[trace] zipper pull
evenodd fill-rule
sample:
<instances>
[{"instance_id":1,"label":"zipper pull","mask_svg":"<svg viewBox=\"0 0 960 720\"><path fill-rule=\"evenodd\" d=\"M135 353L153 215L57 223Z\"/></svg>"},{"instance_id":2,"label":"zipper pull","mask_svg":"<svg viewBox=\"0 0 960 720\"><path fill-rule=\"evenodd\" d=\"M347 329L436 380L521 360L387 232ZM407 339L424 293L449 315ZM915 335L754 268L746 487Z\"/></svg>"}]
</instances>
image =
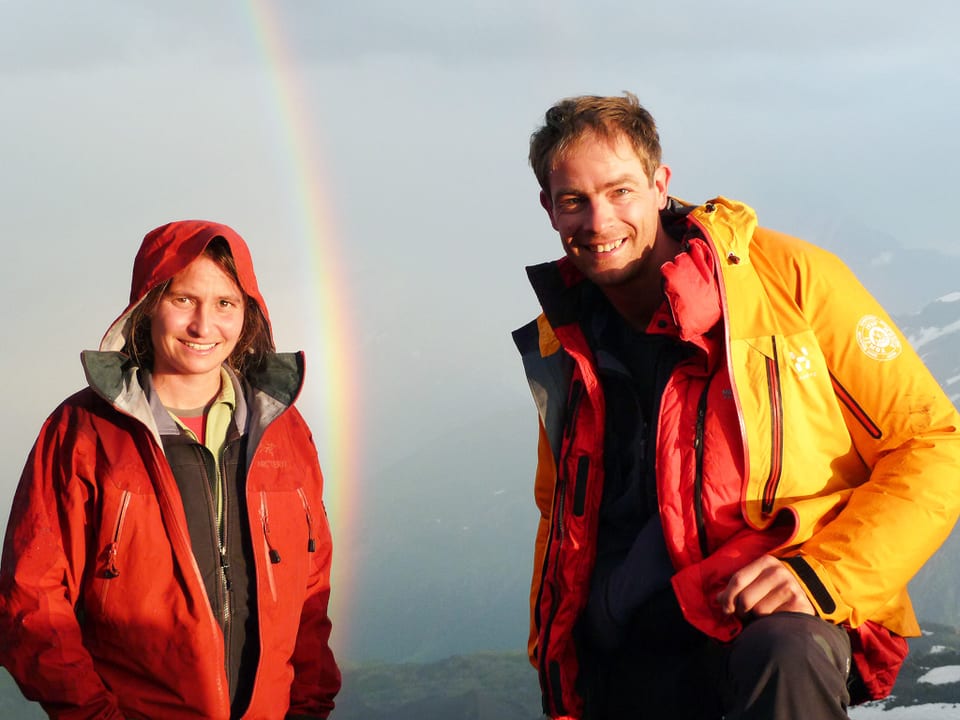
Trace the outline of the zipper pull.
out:
<instances>
[{"instance_id":1,"label":"zipper pull","mask_svg":"<svg viewBox=\"0 0 960 720\"><path fill-rule=\"evenodd\" d=\"M270 532L268 514L266 500L266 494L261 491L261 505L260 514L265 541L267 545L269 559L272 564L277 564L281 562L281 558L279 553L273 546L270 540Z\"/></svg>"},{"instance_id":2,"label":"zipper pull","mask_svg":"<svg viewBox=\"0 0 960 720\"><path fill-rule=\"evenodd\" d=\"M116 565L116 560L118 552L118 543L115 541L109 544L106 549L107 557L107 566L103 572L105 578L114 578L119 576L120 572Z\"/></svg>"},{"instance_id":3,"label":"zipper pull","mask_svg":"<svg viewBox=\"0 0 960 720\"><path fill-rule=\"evenodd\" d=\"M313 526L312 515L303 487L297 489L305 511L308 533L308 541L307 548L308 552L313 553L316 549L316 543L313 534Z\"/></svg>"},{"instance_id":4,"label":"zipper pull","mask_svg":"<svg viewBox=\"0 0 960 720\"><path fill-rule=\"evenodd\" d=\"M232 586L232 582L230 572L230 565L224 552L221 551L220 556L220 565L223 575L225 587L229 591Z\"/></svg>"}]
</instances>

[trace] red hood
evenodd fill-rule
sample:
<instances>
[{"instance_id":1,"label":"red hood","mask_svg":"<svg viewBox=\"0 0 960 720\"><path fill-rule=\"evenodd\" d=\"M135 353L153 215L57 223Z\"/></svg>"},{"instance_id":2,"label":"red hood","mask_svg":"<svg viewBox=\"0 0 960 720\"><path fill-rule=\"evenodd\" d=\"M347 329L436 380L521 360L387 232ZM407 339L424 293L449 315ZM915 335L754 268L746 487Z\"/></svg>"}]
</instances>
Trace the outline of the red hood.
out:
<instances>
[{"instance_id":1,"label":"red hood","mask_svg":"<svg viewBox=\"0 0 960 720\"><path fill-rule=\"evenodd\" d=\"M176 275L202 254L209 243L220 236L227 242L235 262L240 286L243 291L257 302L269 326L270 322L267 308L259 289L248 247L242 237L230 227L222 224L199 220L185 220L172 222L152 230L145 236L135 259L132 277L129 305L112 324L101 341L100 350L121 350L125 341L128 330L127 321L131 312L151 290Z\"/></svg>"}]
</instances>

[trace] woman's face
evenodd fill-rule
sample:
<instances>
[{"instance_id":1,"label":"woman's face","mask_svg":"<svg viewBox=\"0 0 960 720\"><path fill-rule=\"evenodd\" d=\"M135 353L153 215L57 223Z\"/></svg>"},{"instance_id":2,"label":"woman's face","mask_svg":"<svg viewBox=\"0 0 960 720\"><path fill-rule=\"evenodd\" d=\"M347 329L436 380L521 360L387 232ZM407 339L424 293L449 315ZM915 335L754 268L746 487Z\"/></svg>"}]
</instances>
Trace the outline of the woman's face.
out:
<instances>
[{"instance_id":1,"label":"woman's face","mask_svg":"<svg viewBox=\"0 0 960 720\"><path fill-rule=\"evenodd\" d=\"M243 329L245 300L242 292L234 280L222 267L209 257L202 255L174 277L151 315L151 339L154 352L153 375L158 376L169 375L219 377L220 365L232 354Z\"/></svg>"}]
</instances>

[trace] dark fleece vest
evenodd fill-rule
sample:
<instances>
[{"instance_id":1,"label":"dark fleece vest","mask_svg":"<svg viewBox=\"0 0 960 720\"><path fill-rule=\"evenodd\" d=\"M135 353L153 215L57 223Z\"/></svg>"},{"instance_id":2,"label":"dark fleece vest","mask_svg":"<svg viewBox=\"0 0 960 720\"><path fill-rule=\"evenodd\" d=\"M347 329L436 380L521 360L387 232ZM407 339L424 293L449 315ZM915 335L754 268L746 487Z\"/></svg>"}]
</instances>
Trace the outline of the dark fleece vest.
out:
<instances>
[{"instance_id":1,"label":"dark fleece vest","mask_svg":"<svg viewBox=\"0 0 960 720\"><path fill-rule=\"evenodd\" d=\"M239 716L249 703L259 656L254 565L250 529L242 519L247 517L245 479L246 436L239 436L235 423L231 421L220 459L220 466L223 479L223 539L224 555L220 554L214 488L217 479L216 462L210 450L182 431L176 435L162 435L163 448L176 480L184 507L192 547L213 612L223 630L226 668L233 716Z\"/></svg>"}]
</instances>

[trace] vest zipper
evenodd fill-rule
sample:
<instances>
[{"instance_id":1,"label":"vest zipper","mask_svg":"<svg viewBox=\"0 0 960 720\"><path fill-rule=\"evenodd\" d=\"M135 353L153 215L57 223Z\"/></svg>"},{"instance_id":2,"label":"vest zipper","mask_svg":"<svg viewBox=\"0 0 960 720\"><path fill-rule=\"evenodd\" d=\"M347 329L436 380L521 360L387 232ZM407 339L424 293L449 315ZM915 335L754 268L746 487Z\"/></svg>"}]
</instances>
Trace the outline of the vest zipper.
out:
<instances>
[{"instance_id":1,"label":"vest zipper","mask_svg":"<svg viewBox=\"0 0 960 720\"><path fill-rule=\"evenodd\" d=\"M709 548L706 530L705 514L703 500L703 474L704 436L708 394L713 375L707 381L699 400L694 442L695 456L695 471L694 486L695 500L694 505L697 534L702 558L706 558L709 553Z\"/></svg>"},{"instance_id":2,"label":"vest zipper","mask_svg":"<svg viewBox=\"0 0 960 720\"><path fill-rule=\"evenodd\" d=\"M764 514L768 514L772 512L777 491L782 472L783 432L783 404L780 379L776 338L772 336L772 357L766 358L766 372L767 376L770 410L771 438L771 446L769 474L764 486L761 509Z\"/></svg>"},{"instance_id":3,"label":"vest zipper","mask_svg":"<svg viewBox=\"0 0 960 720\"><path fill-rule=\"evenodd\" d=\"M219 457L215 470L221 500L219 512L215 514L219 546L220 582L223 595L222 601L223 623L226 668L229 676L229 664L232 653L231 649L232 639L232 607L230 599L232 584L230 573L228 546L229 508L228 493L222 470L224 463L226 442L220 450Z\"/></svg>"}]
</instances>

